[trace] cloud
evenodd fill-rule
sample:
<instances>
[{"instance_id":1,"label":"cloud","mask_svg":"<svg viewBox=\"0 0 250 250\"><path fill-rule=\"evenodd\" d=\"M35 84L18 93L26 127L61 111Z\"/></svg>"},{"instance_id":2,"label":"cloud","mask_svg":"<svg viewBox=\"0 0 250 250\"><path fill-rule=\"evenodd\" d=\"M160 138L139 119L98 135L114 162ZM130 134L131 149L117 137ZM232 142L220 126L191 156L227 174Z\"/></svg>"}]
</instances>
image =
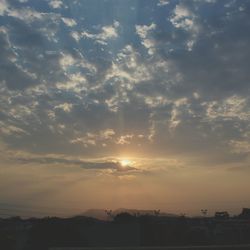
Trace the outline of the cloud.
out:
<instances>
[{"instance_id":1,"label":"cloud","mask_svg":"<svg viewBox=\"0 0 250 250\"><path fill-rule=\"evenodd\" d=\"M62 17L62 20L67 26L72 27L78 24L76 22L74 19L70 18L68 18Z\"/></svg>"},{"instance_id":2,"label":"cloud","mask_svg":"<svg viewBox=\"0 0 250 250\"><path fill-rule=\"evenodd\" d=\"M130 140L135 136L133 134L129 134L127 135L123 135L118 139L116 143L119 144L123 145L126 144L130 144L131 143Z\"/></svg>"},{"instance_id":3,"label":"cloud","mask_svg":"<svg viewBox=\"0 0 250 250\"><path fill-rule=\"evenodd\" d=\"M148 54L151 55L154 53L155 45L155 44L154 40L150 38L150 32L156 29L156 25L155 23L151 23L151 24L147 26L148 25L137 25L135 26L136 30L136 32L139 36L141 38L142 42L141 42L143 46L147 49L148 49Z\"/></svg>"},{"instance_id":4,"label":"cloud","mask_svg":"<svg viewBox=\"0 0 250 250\"><path fill-rule=\"evenodd\" d=\"M46 203L60 199L63 204L77 202L84 196L84 204L95 207L97 199L108 208L115 204L107 201L123 202L127 196L132 202L126 205L142 204L142 199L149 201L148 197L160 202L167 197L180 197L183 193L189 200L204 199L212 196L222 186L232 188L226 198L223 190L217 195L218 200L241 196L249 185L249 171L250 155L249 148L250 134L249 110L250 100L249 76L250 54L249 15L250 5L248 1L168 1L112 1L46 1L42 4L37 1L2 1L0 3L0 143L1 187L8 191L0 193L0 200L39 202ZM122 159L130 159L130 166L121 166ZM21 183L23 188L18 192ZM129 187L125 181L130 181Z\"/></svg>"},{"instance_id":5,"label":"cloud","mask_svg":"<svg viewBox=\"0 0 250 250\"><path fill-rule=\"evenodd\" d=\"M116 172L120 172L124 173L131 172L135 172L139 169L137 169L131 166L122 166L119 162L113 161L101 161L97 162L93 161L88 161L71 159L51 157L15 157L17 158L13 159L21 164L37 164L44 165L53 164L57 164L65 166L74 166L82 168L88 170L110 170Z\"/></svg>"},{"instance_id":6,"label":"cloud","mask_svg":"<svg viewBox=\"0 0 250 250\"><path fill-rule=\"evenodd\" d=\"M250 152L250 142L249 137L246 137L244 141L244 139L242 140L232 140L230 141L230 145L232 148L232 152L239 154L249 154Z\"/></svg>"},{"instance_id":7,"label":"cloud","mask_svg":"<svg viewBox=\"0 0 250 250\"><path fill-rule=\"evenodd\" d=\"M200 26L196 19L197 19L196 15L188 8L188 6L183 3L176 5L175 9L174 9L172 17L171 16L170 21L177 29L182 29L190 33L190 37L186 42L186 46L189 51L191 50L195 43L199 32L200 32Z\"/></svg>"},{"instance_id":8,"label":"cloud","mask_svg":"<svg viewBox=\"0 0 250 250\"><path fill-rule=\"evenodd\" d=\"M17 64L16 59L17 55L16 54L11 48L12 47L8 34L9 34L8 30L3 28L0 32L0 38L2 46L1 47L1 54L2 56L0 60L2 65L0 70L1 74L0 81L4 82L5 84L11 88L20 88L33 84L35 84L36 80L36 75L34 75L20 65ZM36 38L36 34L29 32L28 36L35 41L38 36ZM15 74L12 73L15 72Z\"/></svg>"},{"instance_id":9,"label":"cloud","mask_svg":"<svg viewBox=\"0 0 250 250\"><path fill-rule=\"evenodd\" d=\"M70 112L72 110L72 106L74 106L70 103L62 103L64 104L60 104L56 106L55 107L56 110L58 108L64 110L66 112Z\"/></svg>"},{"instance_id":10,"label":"cloud","mask_svg":"<svg viewBox=\"0 0 250 250\"><path fill-rule=\"evenodd\" d=\"M8 10L8 6L9 8L8 4L6 0L2 0L0 3L0 14L1 16L5 14Z\"/></svg>"},{"instance_id":11,"label":"cloud","mask_svg":"<svg viewBox=\"0 0 250 250\"><path fill-rule=\"evenodd\" d=\"M159 0L159 3L158 1L157 6L164 6L169 4L169 0Z\"/></svg>"},{"instance_id":12,"label":"cloud","mask_svg":"<svg viewBox=\"0 0 250 250\"><path fill-rule=\"evenodd\" d=\"M221 102L214 101L207 104L203 104L207 106L207 113L208 119L222 119L226 120L235 119L235 118L241 120L250 121L250 113L247 108L249 104L248 105L247 99L236 95L235 95L227 98L226 98Z\"/></svg>"},{"instance_id":13,"label":"cloud","mask_svg":"<svg viewBox=\"0 0 250 250\"><path fill-rule=\"evenodd\" d=\"M50 6L55 9L61 8L63 6L63 2L60 0L50 0L49 3Z\"/></svg>"},{"instance_id":14,"label":"cloud","mask_svg":"<svg viewBox=\"0 0 250 250\"><path fill-rule=\"evenodd\" d=\"M196 1L168 4L164 10L167 15L158 17L149 9L150 23L143 15L147 3L133 20L125 13L120 17L114 13L103 22L104 12L94 19L79 1L76 8L84 14L85 18L81 19L77 13L69 13L60 9L63 5L58 3L56 10L43 8L32 2L17 5L13 2L2 1L0 10L5 21L0 30L1 74L1 136L4 143L14 149L20 149L42 154L51 152L69 155L73 154L91 157L129 152L154 156L185 155L195 157L202 155L204 162L208 161L206 155L211 154L216 158L219 153L228 159L231 152L234 158L240 150L246 152L248 137L243 137L249 128L249 101L248 46L250 38L247 32L248 28L248 3L235 3L230 7L223 7L224 3ZM102 7L107 10L109 5L105 2ZM159 1L158 5L165 5L166 1ZM206 15L202 12L206 7Z\"/></svg>"},{"instance_id":15,"label":"cloud","mask_svg":"<svg viewBox=\"0 0 250 250\"><path fill-rule=\"evenodd\" d=\"M16 134L18 136L23 134L27 134L29 133L20 128L12 125L8 126L7 127L5 123L0 121L1 126L0 130L3 135L8 135L6 136Z\"/></svg>"},{"instance_id":16,"label":"cloud","mask_svg":"<svg viewBox=\"0 0 250 250\"><path fill-rule=\"evenodd\" d=\"M86 31L81 32L80 35L83 38L91 39L95 40L95 42L105 45L106 45L108 40L116 39L118 36L118 29L120 25L118 21L113 21L115 22L111 25L102 27L99 33L90 33ZM74 39L78 40L78 35L75 35L78 33L72 33Z\"/></svg>"},{"instance_id":17,"label":"cloud","mask_svg":"<svg viewBox=\"0 0 250 250\"><path fill-rule=\"evenodd\" d=\"M92 132L87 133L84 136L75 138L70 141L70 143L75 144L81 144L85 147L94 146L98 144L99 144L104 147L106 147L108 143L112 141L115 135L115 131L112 129L105 129L107 130L102 130L97 133L90 133Z\"/></svg>"},{"instance_id":18,"label":"cloud","mask_svg":"<svg viewBox=\"0 0 250 250\"><path fill-rule=\"evenodd\" d=\"M30 7L20 8L16 8L13 6L7 10L6 17L8 20L8 25L2 28L1 37L4 43L1 48L4 52L5 57L2 57L2 65L1 69L2 81L11 89L24 89L31 86L35 86L43 83L50 82L57 78L58 80L67 79L66 77L59 67L58 61L60 54L59 52L49 53L51 46L56 40L56 35L59 24L58 22L60 15L47 13L42 13L35 10ZM30 25L34 22L37 25ZM53 68L53 75L50 73ZM15 75L11 73L15 71Z\"/></svg>"}]
</instances>

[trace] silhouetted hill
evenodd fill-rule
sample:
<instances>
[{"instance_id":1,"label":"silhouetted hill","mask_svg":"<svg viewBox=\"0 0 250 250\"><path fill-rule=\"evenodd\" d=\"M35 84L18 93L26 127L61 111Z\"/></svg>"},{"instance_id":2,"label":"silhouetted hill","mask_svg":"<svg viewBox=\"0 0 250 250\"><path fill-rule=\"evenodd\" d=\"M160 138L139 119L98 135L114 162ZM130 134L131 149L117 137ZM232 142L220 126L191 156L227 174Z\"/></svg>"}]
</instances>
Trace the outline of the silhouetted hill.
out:
<instances>
[{"instance_id":1,"label":"silhouetted hill","mask_svg":"<svg viewBox=\"0 0 250 250\"><path fill-rule=\"evenodd\" d=\"M148 210L132 209L120 208L114 211L114 215L116 215L122 213L128 213L132 215L156 215L157 210ZM173 217L177 217L177 215L168 213L162 212L159 211L159 214L157 215L162 216Z\"/></svg>"},{"instance_id":2,"label":"silhouetted hill","mask_svg":"<svg viewBox=\"0 0 250 250\"><path fill-rule=\"evenodd\" d=\"M154 210L146 210L134 209L120 208L111 212L111 214L113 217L121 213L128 213L132 215L156 215L156 211ZM110 216L108 216L106 210L104 209L90 209L86 211L79 216L83 216L95 218L101 220L106 220L110 219ZM173 217L177 217L177 215L163 212L159 212L159 216Z\"/></svg>"},{"instance_id":3,"label":"silhouetted hill","mask_svg":"<svg viewBox=\"0 0 250 250\"><path fill-rule=\"evenodd\" d=\"M202 245L206 246L213 245L235 245L250 244L250 219L247 217L249 209L243 209L242 213L245 217L238 216L232 217L206 217L196 218L181 216L175 216L168 213L166 217L158 211L149 210L127 209L122 208L114 211L114 212L98 209L92 209L85 212L85 215L80 215L70 218L64 218L52 217L23 219L17 216L0 220L0 249L9 250L47 250L51 247L126 247L179 246ZM113 215L107 220L109 212ZM103 220L92 218L97 216Z\"/></svg>"},{"instance_id":4,"label":"silhouetted hill","mask_svg":"<svg viewBox=\"0 0 250 250\"><path fill-rule=\"evenodd\" d=\"M107 214L104 209L90 209L86 211L83 213L79 215L82 216L95 218L101 220L107 220L108 217Z\"/></svg>"}]
</instances>

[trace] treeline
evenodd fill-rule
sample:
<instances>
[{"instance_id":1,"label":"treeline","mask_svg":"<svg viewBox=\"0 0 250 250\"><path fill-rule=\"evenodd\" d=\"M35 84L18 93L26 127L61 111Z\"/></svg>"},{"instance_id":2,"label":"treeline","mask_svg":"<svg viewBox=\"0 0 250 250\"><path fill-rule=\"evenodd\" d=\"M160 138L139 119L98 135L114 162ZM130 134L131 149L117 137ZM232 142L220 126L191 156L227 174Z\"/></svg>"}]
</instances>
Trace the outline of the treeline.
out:
<instances>
[{"instance_id":1,"label":"treeline","mask_svg":"<svg viewBox=\"0 0 250 250\"><path fill-rule=\"evenodd\" d=\"M122 213L117 215L110 221L103 221L91 218L81 216L70 218L63 218L49 217L41 219L28 219L24 220L20 218L0 219L0 243L1 249L8 250L46 250L50 247L88 247L149 246L172 246L197 245L250 244L250 219L237 217L233 218L208 218L204 217L198 218L188 218L184 216L175 217L171 217L156 215L132 215L128 213Z\"/></svg>"}]
</instances>

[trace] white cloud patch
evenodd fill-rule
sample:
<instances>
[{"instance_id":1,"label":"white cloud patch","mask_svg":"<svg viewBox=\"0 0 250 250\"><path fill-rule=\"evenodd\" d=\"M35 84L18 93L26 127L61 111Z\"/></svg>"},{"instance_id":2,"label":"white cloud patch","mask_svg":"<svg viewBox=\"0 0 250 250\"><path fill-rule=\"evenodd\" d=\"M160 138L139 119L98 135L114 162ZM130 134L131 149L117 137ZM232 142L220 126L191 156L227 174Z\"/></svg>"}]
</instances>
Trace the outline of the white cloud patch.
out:
<instances>
[{"instance_id":1,"label":"white cloud patch","mask_svg":"<svg viewBox=\"0 0 250 250\"><path fill-rule=\"evenodd\" d=\"M102 130L97 133L93 133L89 132L84 135L85 136L80 136L70 141L71 144L81 144L85 147L100 145L104 147L106 147L109 142L111 142L114 137L116 133L115 132L113 129L105 129L107 130Z\"/></svg>"},{"instance_id":2,"label":"white cloud patch","mask_svg":"<svg viewBox=\"0 0 250 250\"><path fill-rule=\"evenodd\" d=\"M192 49L194 44L195 44L200 28L199 24L198 24L196 15L183 3L179 3L181 4L176 5L175 9L174 9L172 17L170 17L170 21L173 25L175 27L179 29L182 29L190 33L190 38L187 40L186 45L187 48L190 52Z\"/></svg>"},{"instance_id":3,"label":"white cloud patch","mask_svg":"<svg viewBox=\"0 0 250 250\"><path fill-rule=\"evenodd\" d=\"M8 9L7 14L9 16L11 16L27 22L31 22L35 21L39 20L38 21L43 19L49 16L50 15L46 13L42 13L32 9L33 8L27 7L29 8L13 9Z\"/></svg>"},{"instance_id":4,"label":"white cloud patch","mask_svg":"<svg viewBox=\"0 0 250 250\"><path fill-rule=\"evenodd\" d=\"M85 76L78 72L79 73L68 74L69 80L66 82L60 82L56 84L56 87L61 90L70 91L77 93L79 93L82 91L87 89L87 80L85 77Z\"/></svg>"},{"instance_id":5,"label":"white cloud patch","mask_svg":"<svg viewBox=\"0 0 250 250\"><path fill-rule=\"evenodd\" d=\"M240 120L243 120L250 121L250 112L247 107L248 107L248 104L246 99L242 97L235 95L232 96L227 98L222 101L214 101L207 103L202 104L208 108L206 108L207 116L210 119L219 119L228 120L236 118Z\"/></svg>"},{"instance_id":6,"label":"white cloud patch","mask_svg":"<svg viewBox=\"0 0 250 250\"><path fill-rule=\"evenodd\" d=\"M56 106L55 105L55 109L61 109L65 112L68 113L72 110L73 104L69 103L63 103L61 104L60 104Z\"/></svg>"},{"instance_id":7,"label":"white cloud patch","mask_svg":"<svg viewBox=\"0 0 250 250\"><path fill-rule=\"evenodd\" d=\"M118 31L119 25L120 25L118 21L114 21L113 25L105 26L102 27L100 32L96 34L90 33L86 31L80 33L81 37L95 40L98 43L106 45L108 40L116 39L118 36ZM76 35L75 36L76 38Z\"/></svg>"},{"instance_id":8,"label":"white cloud patch","mask_svg":"<svg viewBox=\"0 0 250 250\"><path fill-rule=\"evenodd\" d=\"M183 122L182 119L182 112L183 108L187 108L189 107L188 100L187 98L180 98L182 99L178 99L175 101L174 102L173 108L171 112L171 116L169 125L169 129L172 133L180 123Z\"/></svg>"},{"instance_id":9,"label":"white cloud patch","mask_svg":"<svg viewBox=\"0 0 250 250\"><path fill-rule=\"evenodd\" d=\"M134 50L132 46L128 45L127 44L117 55L117 57L109 71L108 71L106 76L106 80L114 79L114 78L119 81L120 80L125 83L128 83L125 86L130 89L130 84L138 83L138 82L142 81L146 81L150 79L151 79L151 77L150 73L145 64L141 63L140 62L139 60L140 54Z\"/></svg>"},{"instance_id":10,"label":"white cloud patch","mask_svg":"<svg viewBox=\"0 0 250 250\"><path fill-rule=\"evenodd\" d=\"M123 145L130 144L132 139L133 139L134 135L132 134L126 134L128 135L123 135L119 137L116 143L117 144Z\"/></svg>"},{"instance_id":11,"label":"white cloud patch","mask_svg":"<svg viewBox=\"0 0 250 250\"><path fill-rule=\"evenodd\" d=\"M92 73L96 73L97 69L96 69L95 65L92 64L88 62L80 52L78 53L77 57L72 57L74 56L70 54L65 52L61 52L61 56L59 62L60 65L64 71L69 71L67 73L69 77L73 81L77 81L77 82L81 81L85 81L86 79L80 72L76 73L71 73L71 71L70 71L72 67L83 69L87 69L88 71Z\"/></svg>"},{"instance_id":12,"label":"white cloud patch","mask_svg":"<svg viewBox=\"0 0 250 250\"><path fill-rule=\"evenodd\" d=\"M159 3L158 1L157 6L165 6L169 4L169 0L159 0Z\"/></svg>"},{"instance_id":13,"label":"white cloud patch","mask_svg":"<svg viewBox=\"0 0 250 250\"><path fill-rule=\"evenodd\" d=\"M72 27L78 24L76 22L74 19L70 18L68 18L62 17L62 20L67 26Z\"/></svg>"},{"instance_id":14,"label":"white cloud patch","mask_svg":"<svg viewBox=\"0 0 250 250\"><path fill-rule=\"evenodd\" d=\"M63 6L63 2L60 0L50 0L49 4L50 6L51 7L55 9L61 8Z\"/></svg>"},{"instance_id":15,"label":"white cloud patch","mask_svg":"<svg viewBox=\"0 0 250 250\"><path fill-rule=\"evenodd\" d=\"M72 38L78 42L80 41L81 37L81 33L80 33L76 31L72 31L70 34Z\"/></svg>"},{"instance_id":16,"label":"white cloud patch","mask_svg":"<svg viewBox=\"0 0 250 250\"><path fill-rule=\"evenodd\" d=\"M60 64L65 71L68 67L75 65L73 64L76 64L76 59L74 59L72 55L68 54L66 54L62 53L62 55L60 59Z\"/></svg>"},{"instance_id":17,"label":"white cloud patch","mask_svg":"<svg viewBox=\"0 0 250 250\"><path fill-rule=\"evenodd\" d=\"M156 25L155 23L151 23L153 24L146 26L148 25L137 25L135 26L136 30L136 32L139 36L141 38L141 42L144 47L148 50L148 54L151 55L154 53L155 47L155 42L151 37L150 35L151 31L155 30L156 29Z\"/></svg>"},{"instance_id":18,"label":"white cloud patch","mask_svg":"<svg viewBox=\"0 0 250 250\"><path fill-rule=\"evenodd\" d=\"M4 135L6 136L10 135L21 136L23 134L28 134L28 132L27 132L21 128L17 127L12 125L6 124L5 123L0 121L0 132Z\"/></svg>"}]
</instances>

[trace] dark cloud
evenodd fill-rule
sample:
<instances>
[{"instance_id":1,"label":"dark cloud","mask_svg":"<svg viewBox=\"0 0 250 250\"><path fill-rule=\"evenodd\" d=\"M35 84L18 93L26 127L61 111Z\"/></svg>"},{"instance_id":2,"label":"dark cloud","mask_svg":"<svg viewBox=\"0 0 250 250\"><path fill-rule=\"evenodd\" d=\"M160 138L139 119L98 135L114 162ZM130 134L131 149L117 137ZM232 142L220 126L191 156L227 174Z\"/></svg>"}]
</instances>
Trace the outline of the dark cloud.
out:
<instances>
[{"instance_id":1,"label":"dark cloud","mask_svg":"<svg viewBox=\"0 0 250 250\"><path fill-rule=\"evenodd\" d=\"M84 169L95 170L108 170L108 169L120 172L129 172L136 171L139 170L135 168L130 166L123 166L118 162L111 161L97 162L89 162L80 160L66 159L62 158L44 157L38 157L34 158L26 157L18 157L14 159L14 160L22 164L43 164L47 165L48 164L59 164L71 166L76 166Z\"/></svg>"}]
</instances>

